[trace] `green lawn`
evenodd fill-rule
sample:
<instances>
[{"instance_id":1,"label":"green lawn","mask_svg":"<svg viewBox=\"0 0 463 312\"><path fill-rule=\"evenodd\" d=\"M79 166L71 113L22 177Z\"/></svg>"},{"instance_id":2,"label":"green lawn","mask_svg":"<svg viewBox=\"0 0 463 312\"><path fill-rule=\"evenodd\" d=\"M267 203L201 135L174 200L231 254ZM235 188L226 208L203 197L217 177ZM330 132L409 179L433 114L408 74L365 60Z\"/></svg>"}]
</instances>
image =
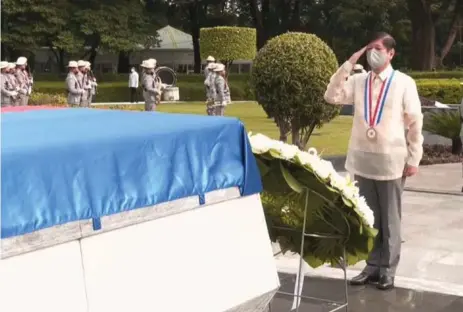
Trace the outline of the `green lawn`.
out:
<instances>
[{"instance_id":1,"label":"green lawn","mask_svg":"<svg viewBox=\"0 0 463 312\"><path fill-rule=\"evenodd\" d=\"M352 122L352 117L346 116L340 116L324 126L320 129L316 129L309 142L309 146L314 147L324 155L343 155L346 153ZM239 118L245 125L248 132L261 133L278 140L279 132L272 119L268 119L261 107L254 102L247 102L245 103L238 103L230 105L226 108L226 116L231 116ZM178 113L199 114L205 115L205 104L198 102L186 102L188 103L168 104L163 104L159 106L158 110L162 112ZM143 105L135 106L124 106L124 109L143 109ZM117 108L116 105L111 108Z\"/></svg>"}]
</instances>

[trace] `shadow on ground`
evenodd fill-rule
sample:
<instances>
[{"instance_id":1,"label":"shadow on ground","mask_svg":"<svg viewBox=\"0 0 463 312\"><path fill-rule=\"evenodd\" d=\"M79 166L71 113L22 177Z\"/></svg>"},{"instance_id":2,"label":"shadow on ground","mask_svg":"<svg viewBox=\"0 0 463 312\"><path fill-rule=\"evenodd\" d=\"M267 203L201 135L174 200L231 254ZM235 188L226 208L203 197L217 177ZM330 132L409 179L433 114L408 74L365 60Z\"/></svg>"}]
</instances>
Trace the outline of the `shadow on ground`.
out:
<instances>
[{"instance_id":1,"label":"shadow on ground","mask_svg":"<svg viewBox=\"0 0 463 312\"><path fill-rule=\"evenodd\" d=\"M463 311L463 297L460 297L420 291L398 288L388 291L379 291L373 286L352 287L348 286L349 302L348 312L407 312L411 311L428 312L459 312ZM342 303L344 299L344 281L340 280L306 277L304 284L303 295L310 297L321 298ZM331 311L337 307L337 305L309 299L303 299L298 312L327 312ZM272 301L269 312L290 312L291 307L293 300L291 296L277 294ZM295 275L280 274L281 287L279 291L294 293ZM337 311L346 311L344 308Z\"/></svg>"}]
</instances>

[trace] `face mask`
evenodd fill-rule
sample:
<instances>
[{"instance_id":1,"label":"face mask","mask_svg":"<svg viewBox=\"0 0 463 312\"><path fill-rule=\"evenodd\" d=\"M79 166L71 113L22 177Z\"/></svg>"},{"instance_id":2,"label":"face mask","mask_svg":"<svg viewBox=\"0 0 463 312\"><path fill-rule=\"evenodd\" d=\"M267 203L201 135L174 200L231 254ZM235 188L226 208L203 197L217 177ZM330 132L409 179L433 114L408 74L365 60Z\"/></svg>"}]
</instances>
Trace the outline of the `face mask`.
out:
<instances>
[{"instance_id":1,"label":"face mask","mask_svg":"<svg viewBox=\"0 0 463 312\"><path fill-rule=\"evenodd\" d=\"M384 66L388 60L387 58L387 54L384 52L379 51L375 49L370 49L372 50L367 51L367 61L371 68L374 70L378 69Z\"/></svg>"}]
</instances>

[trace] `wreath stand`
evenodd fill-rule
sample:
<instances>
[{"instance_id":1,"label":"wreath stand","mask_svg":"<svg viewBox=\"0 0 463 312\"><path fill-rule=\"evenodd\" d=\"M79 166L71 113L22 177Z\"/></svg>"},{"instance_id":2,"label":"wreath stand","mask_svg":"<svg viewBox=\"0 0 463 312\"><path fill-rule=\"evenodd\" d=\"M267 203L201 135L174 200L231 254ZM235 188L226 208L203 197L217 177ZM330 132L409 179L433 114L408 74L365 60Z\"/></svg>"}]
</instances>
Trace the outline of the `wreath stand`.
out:
<instances>
[{"instance_id":1,"label":"wreath stand","mask_svg":"<svg viewBox=\"0 0 463 312\"><path fill-rule=\"evenodd\" d=\"M306 237L312 237L324 239L337 239L343 237L339 235L328 235L312 233L308 233L305 231L306 227L308 207L309 193L318 194L306 188L305 187L306 195L304 213L304 217L302 231L297 230L287 227L274 226L273 228L288 231L297 232L301 234L301 240L300 257L297 274L297 278L295 288L296 289L295 293L291 293L282 291L277 291L276 294L287 296L292 296L294 300L296 300L296 309L289 309L288 312L293 312L291 311L299 312L300 307L303 299L307 299L335 305L336 307L326 312L332 312L339 311L343 309L347 312L348 310L348 289L347 272L346 249L345 244L343 244L343 258L338 261L339 267L343 270L344 276L344 302L339 302L326 299L307 296L303 296L300 290L302 289L302 282L305 276L303 271L304 257L304 243ZM271 306L272 300L268 306L268 311L273 312ZM276 256L282 253L281 251L273 255Z\"/></svg>"}]
</instances>

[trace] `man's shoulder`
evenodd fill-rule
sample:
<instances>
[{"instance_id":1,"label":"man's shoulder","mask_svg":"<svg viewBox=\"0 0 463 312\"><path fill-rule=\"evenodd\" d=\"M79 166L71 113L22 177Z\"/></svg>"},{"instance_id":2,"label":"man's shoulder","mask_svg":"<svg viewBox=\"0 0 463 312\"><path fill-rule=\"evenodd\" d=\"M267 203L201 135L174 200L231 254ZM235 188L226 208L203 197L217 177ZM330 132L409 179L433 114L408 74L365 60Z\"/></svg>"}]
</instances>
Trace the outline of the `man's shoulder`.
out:
<instances>
[{"instance_id":1,"label":"man's shoulder","mask_svg":"<svg viewBox=\"0 0 463 312\"><path fill-rule=\"evenodd\" d=\"M404 73L399 70L395 70L395 74L394 75L402 81L404 81L410 83L415 83L415 80L410 76L405 73Z\"/></svg>"}]
</instances>

